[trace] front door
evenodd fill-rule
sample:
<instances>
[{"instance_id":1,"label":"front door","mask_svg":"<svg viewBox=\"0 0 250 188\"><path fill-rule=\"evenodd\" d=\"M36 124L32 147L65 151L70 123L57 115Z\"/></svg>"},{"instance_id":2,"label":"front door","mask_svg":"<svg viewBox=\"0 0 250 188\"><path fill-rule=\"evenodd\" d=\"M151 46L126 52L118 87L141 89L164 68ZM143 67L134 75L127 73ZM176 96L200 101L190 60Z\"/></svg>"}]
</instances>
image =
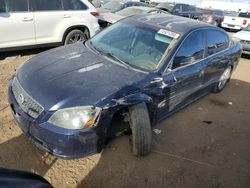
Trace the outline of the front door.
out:
<instances>
[{"instance_id":1,"label":"front door","mask_svg":"<svg viewBox=\"0 0 250 188\"><path fill-rule=\"evenodd\" d=\"M163 77L164 87L162 88L165 95L165 99L158 104L159 110L159 119L163 118L170 113L175 110L186 104L191 100L190 96L202 88L203 84L204 74L204 70L206 65L206 61L204 61L205 53L204 32L201 30L197 30L199 31L192 32L184 41L180 46L177 52L172 61L172 66L168 69Z\"/></svg>"}]
</instances>

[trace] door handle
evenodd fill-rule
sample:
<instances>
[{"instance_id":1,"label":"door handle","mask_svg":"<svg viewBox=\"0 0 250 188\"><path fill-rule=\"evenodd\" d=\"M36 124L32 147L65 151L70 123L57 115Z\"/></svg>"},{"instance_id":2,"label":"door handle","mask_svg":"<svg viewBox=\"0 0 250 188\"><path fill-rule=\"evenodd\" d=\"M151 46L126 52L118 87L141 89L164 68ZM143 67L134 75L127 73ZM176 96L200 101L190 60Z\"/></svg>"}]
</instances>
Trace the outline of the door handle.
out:
<instances>
[{"instance_id":1,"label":"door handle","mask_svg":"<svg viewBox=\"0 0 250 188\"><path fill-rule=\"evenodd\" d=\"M65 18L71 18L71 15L66 14L62 17Z\"/></svg>"},{"instance_id":2,"label":"door handle","mask_svg":"<svg viewBox=\"0 0 250 188\"><path fill-rule=\"evenodd\" d=\"M33 18L28 17L24 17L23 20L24 21L33 21Z\"/></svg>"}]
</instances>

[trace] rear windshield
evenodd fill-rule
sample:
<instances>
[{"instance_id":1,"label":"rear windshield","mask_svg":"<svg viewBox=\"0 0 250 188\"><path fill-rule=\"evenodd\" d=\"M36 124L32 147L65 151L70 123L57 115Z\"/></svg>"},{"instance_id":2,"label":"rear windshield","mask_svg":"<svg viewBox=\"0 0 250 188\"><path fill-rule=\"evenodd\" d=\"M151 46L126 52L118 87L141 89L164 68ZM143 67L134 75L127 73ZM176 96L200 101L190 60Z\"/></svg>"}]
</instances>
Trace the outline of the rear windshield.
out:
<instances>
[{"instance_id":1,"label":"rear windshield","mask_svg":"<svg viewBox=\"0 0 250 188\"><path fill-rule=\"evenodd\" d=\"M203 8L202 13L208 15L212 14L212 12L213 11L204 9Z\"/></svg>"},{"instance_id":2,"label":"rear windshield","mask_svg":"<svg viewBox=\"0 0 250 188\"><path fill-rule=\"evenodd\" d=\"M246 12L248 13L239 13L239 15L237 16L245 18L250 18L250 12Z\"/></svg>"},{"instance_id":3,"label":"rear windshield","mask_svg":"<svg viewBox=\"0 0 250 188\"><path fill-rule=\"evenodd\" d=\"M224 14L223 11L217 10L212 11L214 12L214 14L221 16L225 15Z\"/></svg>"},{"instance_id":4,"label":"rear windshield","mask_svg":"<svg viewBox=\"0 0 250 188\"><path fill-rule=\"evenodd\" d=\"M105 4L104 4L103 8L108 10L113 11L119 9L124 3L123 2L115 1L111 1L109 2Z\"/></svg>"},{"instance_id":5,"label":"rear windshield","mask_svg":"<svg viewBox=\"0 0 250 188\"><path fill-rule=\"evenodd\" d=\"M173 7L174 9L175 4L173 3L161 3L157 5L156 8L163 8L167 10L172 11Z\"/></svg>"},{"instance_id":6,"label":"rear windshield","mask_svg":"<svg viewBox=\"0 0 250 188\"><path fill-rule=\"evenodd\" d=\"M144 12L146 10L135 8L137 7L132 7L130 8L126 8L120 11L116 12L116 14L127 17L130 16Z\"/></svg>"}]
</instances>

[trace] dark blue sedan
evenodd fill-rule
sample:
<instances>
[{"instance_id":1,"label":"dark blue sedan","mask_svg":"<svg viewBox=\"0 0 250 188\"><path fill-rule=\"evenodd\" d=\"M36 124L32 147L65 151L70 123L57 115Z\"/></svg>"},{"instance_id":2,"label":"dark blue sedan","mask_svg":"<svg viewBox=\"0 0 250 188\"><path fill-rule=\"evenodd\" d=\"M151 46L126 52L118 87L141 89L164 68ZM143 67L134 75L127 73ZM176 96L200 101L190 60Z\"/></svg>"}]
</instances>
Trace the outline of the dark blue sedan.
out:
<instances>
[{"instance_id":1,"label":"dark blue sedan","mask_svg":"<svg viewBox=\"0 0 250 188\"><path fill-rule=\"evenodd\" d=\"M9 82L9 102L16 122L22 130L33 143L39 147L58 157L69 159L81 157L99 152L103 149L108 137L120 132L126 131L131 132L131 145L134 155L145 155L151 151L151 126L205 95L211 92L219 92L223 90L229 80L232 73L238 64L242 49L240 44L232 41L224 31L216 27L190 19L170 15L150 14L142 14L121 21L107 28L83 44L79 43L50 50L36 56L23 64Z\"/></svg>"}]
</instances>

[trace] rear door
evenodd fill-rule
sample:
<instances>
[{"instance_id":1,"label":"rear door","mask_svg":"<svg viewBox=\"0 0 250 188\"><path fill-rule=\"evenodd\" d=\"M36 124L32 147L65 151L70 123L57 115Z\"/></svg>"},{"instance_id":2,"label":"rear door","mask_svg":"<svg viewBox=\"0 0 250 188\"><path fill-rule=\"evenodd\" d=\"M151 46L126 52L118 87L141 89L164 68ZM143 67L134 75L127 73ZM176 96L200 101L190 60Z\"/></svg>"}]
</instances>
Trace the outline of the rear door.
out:
<instances>
[{"instance_id":1,"label":"rear door","mask_svg":"<svg viewBox=\"0 0 250 188\"><path fill-rule=\"evenodd\" d=\"M98 13L94 10L90 10L92 9L82 1L80 0L62 0L64 9L65 10L64 17L71 17L72 23L72 25L82 25L89 26L91 25L93 27L89 27L90 33L92 32L91 29L92 28L95 26L95 22L97 24L96 18L94 17L93 13Z\"/></svg>"},{"instance_id":2,"label":"rear door","mask_svg":"<svg viewBox=\"0 0 250 188\"><path fill-rule=\"evenodd\" d=\"M62 30L70 26L72 22L71 16L72 18L72 16L70 12L65 12L63 9L62 1L60 0L30 0L32 9L34 12L35 27L36 35L36 43L39 44L44 44L49 43L60 42L63 40L60 38Z\"/></svg>"},{"instance_id":3,"label":"rear door","mask_svg":"<svg viewBox=\"0 0 250 188\"><path fill-rule=\"evenodd\" d=\"M0 48L15 47L19 47L23 46L34 45L35 43L35 39L34 22L33 13L29 11L29 7L28 0L0 0L0 9L2 10L0 13Z\"/></svg>"},{"instance_id":4,"label":"rear door","mask_svg":"<svg viewBox=\"0 0 250 188\"><path fill-rule=\"evenodd\" d=\"M183 4L182 7L182 11L180 15L184 17L189 17L190 18L191 17L190 6L185 4Z\"/></svg>"},{"instance_id":5,"label":"rear door","mask_svg":"<svg viewBox=\"0 0 250 188\"><path fill-rule=\"evenodd\" d=\"M204 60L205 52L205 33L201 30L197 30L190 34L184 41L181 45L177 52L172 61L171 71L168 70L163 77L165 88L162 90L165 94L165 99L159 105L159 112L160 117L164 117L166 115L170 112L180 107L186 103L190 100L190 96L200 89L201 89L204 77L204 68L206 65Z\"/></svg>"},{"instance_id":6,"label":"rear door","mask_svg":"<svg viewBox=\"0 0 250 188\"><path fill-rule=\"evenodd\" d=\"M227 50L229 46L229 39L226 33L222 32L222 31L210 29L206 31L206 38L207 40L206 45L207 43L206 50L206 57L207 55L206 62L207 65L205 69L204 81L203 85L209 85L212 83L217 82L222 73L225 69L225 66L227 66L230 59L229 60L230 55L230 51Z\"/></svg>"}]
</instances>

